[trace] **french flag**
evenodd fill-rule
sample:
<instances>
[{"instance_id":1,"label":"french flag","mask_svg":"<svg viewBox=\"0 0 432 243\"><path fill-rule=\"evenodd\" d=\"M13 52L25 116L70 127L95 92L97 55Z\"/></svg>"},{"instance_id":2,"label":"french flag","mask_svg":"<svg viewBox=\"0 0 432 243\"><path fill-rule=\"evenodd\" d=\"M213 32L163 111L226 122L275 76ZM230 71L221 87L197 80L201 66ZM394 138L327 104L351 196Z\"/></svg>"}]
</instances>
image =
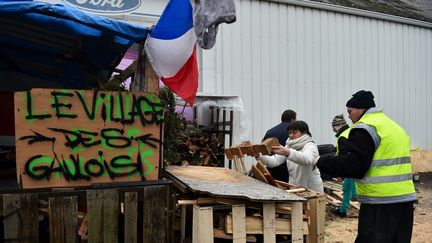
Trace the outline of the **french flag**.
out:
<instances>
[{"instance_id":1,"label":"french flag","mask_svg":"<svg viewBox=\"0 0 432 243\"><path fill-rule=\"evenodd\" d=\"M196 38L193 27L193 11L192 6L189 0L170 0L163 12L159 20L147 38L145 45L145 49L150 62L155 72L166 86L172 91L192 106L195 99L198 84L198 71L195 48L196 42Z\"/></svg>"}]
</instances>

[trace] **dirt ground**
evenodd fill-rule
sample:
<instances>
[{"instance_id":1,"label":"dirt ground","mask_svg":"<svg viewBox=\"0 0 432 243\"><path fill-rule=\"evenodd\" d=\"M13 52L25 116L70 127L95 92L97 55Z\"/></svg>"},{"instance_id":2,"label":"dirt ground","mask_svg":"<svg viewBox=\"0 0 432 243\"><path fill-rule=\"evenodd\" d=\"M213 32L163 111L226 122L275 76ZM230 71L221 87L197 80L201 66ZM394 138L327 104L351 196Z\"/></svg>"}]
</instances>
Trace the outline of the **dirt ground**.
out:
<instances>
[{"instance_id":1,"label":"dirt ground","mask_svg":"<svg viewBox=\"0 0 432 243\"><path fill-rule=\"evenodd\" d=\"M415 183L418 199L418 203L415 204L415 211L413 231L411 243L428 243L432 242L432 173L419 173L419 181ZM353 243L357 234L357 224L358 218L342 218L333 216L327 209L325 232L325 242L334 243Z\"/></svg>"}]
</instances>

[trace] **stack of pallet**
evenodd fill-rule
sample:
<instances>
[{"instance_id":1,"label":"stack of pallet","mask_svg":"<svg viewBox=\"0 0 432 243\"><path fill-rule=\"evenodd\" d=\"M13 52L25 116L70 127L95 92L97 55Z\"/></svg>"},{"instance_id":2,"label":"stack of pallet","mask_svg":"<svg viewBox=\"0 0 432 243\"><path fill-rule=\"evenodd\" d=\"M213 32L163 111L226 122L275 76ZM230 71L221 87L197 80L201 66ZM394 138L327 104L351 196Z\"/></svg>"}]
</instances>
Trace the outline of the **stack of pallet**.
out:
<instances>
[{"instance_id":1,"label":"stack of pallet","mask_svg":"<svg viewBox=\"0 0 432 243\"><path fill-rule=\"evenodd\" d=\"M186 167L170 166L165 170L176 187L180 191L177 203L179 223L173 225L179 225L180 237L179 242L185 242L188 236L192 238L192 242L213 242L217 239L231 239L235 242L254 242L262 240L267 243L286 240L288 242L323 242L324 238L325 210L325 197L321 194L300 187L292 188L287 191L261 182L252 178L225 168L190 166ZM192 221L188 223L188 217ZM191 231L187 230L191 227Z\"/></svg>"}]
</instances>

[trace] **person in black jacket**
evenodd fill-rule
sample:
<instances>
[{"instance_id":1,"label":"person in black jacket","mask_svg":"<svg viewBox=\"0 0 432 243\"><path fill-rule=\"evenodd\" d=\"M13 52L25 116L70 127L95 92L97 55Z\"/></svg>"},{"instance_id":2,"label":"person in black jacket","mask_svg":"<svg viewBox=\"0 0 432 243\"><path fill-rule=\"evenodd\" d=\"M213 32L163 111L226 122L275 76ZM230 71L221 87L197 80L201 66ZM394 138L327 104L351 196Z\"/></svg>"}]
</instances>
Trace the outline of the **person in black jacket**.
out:
<instances>
[{"instance_id":1,"label":"person in black jacket","mask_svg":"<svg viewBox=\"0 0 432 243\"><path fill-rule=\"evenodd\" d=\"M343 217L347 217L347 212L349 208L349 204L352 197L356 197L356 191L354 179L350 178L344 178L342 183L343 195L342 204L338 207L331 209L331 212L339 216ZM333 131L337 134L335 136L337 139L337 154L343 154L348 152L345 147L345 143L348 137L349 131L349 127L344 118L342 113L339 115L335 116L332 122Z\"/></svg>"},{"instance_id":2,"label":"person in black jacket","mask_svg":"<svg viewBox=\"0 0 432 243\"><path fill-rule=\"evenodd\" d=\"M286 145L286 141L288 138L288 124L296 120L296 112L292 110L285 110L282 114L281 119L281 123L280 123L267 131L263 139L262 138L263 142L266 138L276 137L281 145L284 146ZM274 179L286 182L288 182L289 178L286 163L285 163L273 168L268 168Z\"/></svg>"},{"instance_id":3,"label":"person in black jacket","mask_svg":"<svg viewBox=\"0 0 432 243\"><path fill-rule=\"evenodd\" d=\"M361 204L360 210L356 243L409 243L411 239L414 213L413 204L416 199L416 195L412 177L409 138L401 127L382 112L376 108L372 92L361 90L353 95L346 105L349 116L353 123L348 138L344 144L347 153L342 153L336 156L327 156L318 158L315 165L322 171L337 177L353 178L357 179L357 194L358 200Z\"/></svg>"}]
</instances>

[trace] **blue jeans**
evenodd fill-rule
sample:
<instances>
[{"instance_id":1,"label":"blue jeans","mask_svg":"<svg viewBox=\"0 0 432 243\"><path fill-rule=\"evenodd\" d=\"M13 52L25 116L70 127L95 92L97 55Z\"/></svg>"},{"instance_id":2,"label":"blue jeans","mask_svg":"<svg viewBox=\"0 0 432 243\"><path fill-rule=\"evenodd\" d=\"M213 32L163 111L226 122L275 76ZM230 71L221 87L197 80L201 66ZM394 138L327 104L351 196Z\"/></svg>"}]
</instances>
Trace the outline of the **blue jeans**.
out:
<instances>
[{"instance_id":1,"label":"blue jeans","mask_svg":"<svg viewBox=\"0 0 432 243\"><path fill-rule=\"evenodd\" d=\"M339 207L339 211L343 213L346 213L349 207L349 203L352 197L356 197L356 188L354 179L349 178L345 178L343 181L342 185L343 193L343 198L341 206Z\"/></svg>"}]
</instances>

